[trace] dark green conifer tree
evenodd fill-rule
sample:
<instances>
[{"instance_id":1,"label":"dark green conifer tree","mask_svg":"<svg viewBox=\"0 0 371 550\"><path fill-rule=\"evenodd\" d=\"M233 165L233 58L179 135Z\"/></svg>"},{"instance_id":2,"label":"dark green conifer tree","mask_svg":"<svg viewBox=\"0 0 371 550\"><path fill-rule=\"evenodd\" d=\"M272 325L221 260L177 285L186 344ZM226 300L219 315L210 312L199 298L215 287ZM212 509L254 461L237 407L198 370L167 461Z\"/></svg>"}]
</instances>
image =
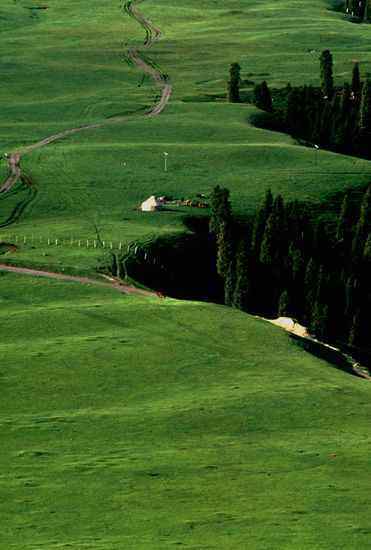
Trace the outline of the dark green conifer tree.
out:
<instances>
[{"instance_id":1,"label":"dark green conifer tree","mask_svg":"<svg viewBox=\"0 0 371 550\"><path fill-rule=\"evenodd\" d=\"M370 20L371 16L371 1L369 0L364 0L364 5L363 18L364 22L368 22Z\"/></svg>"},{"instance_id":2,"label":"dark green conifer tree","mask_svg":"<svg viewBox=\"0 0 371 550\"><path fill-rule=\"evenodd\" d=\"M221 224L224 222L228 223L231 222L232 216L231 206L229 198L229 191L230 190L216 186L213 191L210 198L211 214L209 228L210 233L216 236L219 234Z\"/></svg>"},{"instance_id":3,"label":"dark green conifer tree","mask_svg":"<svg viewBox=\"0 0 371 550\"><path fill-rule=\"evenodd\" d=\"M285 289L281 294L279 299L278 312L279 317L284 317L289 316L292 314L290 302L290 297L289 293L287 289Z\"/></svg>"},{"instance_id":4,"label":"dark green conifer tree","mask_svg":"<svg viewBox=\"0 0 371 550\"><path fill-rule=\"evenodd\" d=\"M263 110L267 112L273 112L273 107L272 98L270 90L266 81L264 81L260 84L257 84L254 89L255 104L258 108Z\"/></svg>"},{"instance_id":5,"label":"dark green conifer tree","mask_svg":"<svg viewBox=\"0 0 371 550\"><path fill-rule=\"evenodd\" d=\"M337 243L342 245L347 245L352 235L352 211L349 192L347 192L343 199L341 210L338 220L336 233L336 237Z\"/></svg>"},{"instance_id":6,"label":"dark green conifer tree","mask_svg":"<svg viewBox=\"0 0 371 550\"><path fill-rule=\"evenodd\" d=\"M248 244L246 238L241 238L237 247L236 262L236 281L233 298L233 306L243 311L248 311L249 306L250 286L250 279L253 274L249 270L249 259Z\"/></svg>"},{"instance_id":7,"label":"dark green conifer tree","mask_svg":"<svg viewBox=\"0 0 371 550\"><path fill-rule=\"evenodd\" d=\"M331 101L324 101L320 108L320 112L317 131L318 139L319 143L324 147L330 148L331 142L332 125L333 113L333 107Z\"/></svg>"},{"instance_id":8,"label":"dark green conifer tree","mask_svg":"<svg viewBox=\"0 0 371 550\"><path fill-rule=\"evenodd\" d=\"M345 288L345 307L344 316L346 324L350 327L352 320L356 310L359 306L360 294L360 287L356 272L353 272L346 281Z\"/></svg>"},{"instance_id":9,"label":"dark green conifer tree","mask_svg":"<svg viewBox=\"0 0 371 550\"><path fill-rule=\"evenodd\" d=\"M315 335L318 339L322 340L326 338L328 334L329 316L329 308L327 304L328 277L323 266L321 266L319 271L316 296L312 312L310 326L310 332Z\"/></svg>"},{"instance_id":10,"label":"dark green conifer tree","mask_svg":"<svg viewBox=\"0 0 371 550\"><path fill-rule=\"evenodd\" d=\"M312 237L312 243L311 248L316 259L316 262L320 265L325 264L328 260L330 251L328 233L327 227L324 221L320 219L320 221L316 223L312 229L313 234Z\"/></svg>"},{"instance_id":11,"label":"dark green conifer tree","mask_svg":"<svg viewBox=\"0 0 371 550\"><path fill-rule=\"evenodd\" d=\"M230 67L230 78L228 82L228 100L233 103L240 102L240 85L241 79L240 74L241 68L238 63L233 63Z\"/></svg>"},{"instance_id":12,"label":"dark green conifer tree","mask_svg":"<svg viewBox=\"0 0 371 550\"><path fill-rule=\"evenodd\" d=\"M219 232L217 236L217 272L222 279L225 280L229 271L234 258L234 251L233 240L232 227L230 222L222 221Z\"/></svg>"},{"instance_id":13,"label":"dark green conifer tree","mask_svg":"<svg viewBox=\"0 0 371 550\"><path fill-rule=\"evenodd\" d=\"M324 50L321 55L320 58L321 82L321 86L324 98L330 100L332 99L334 91L333 70L333 60L331 52L328 50Z\"/></svg>"},{"instance_id":14,"label":"dark green conifer tree","mask_svg":"<svg viewBox=\"0 0 371 550\"><path fill-rule=\"evenodd\" d=\"M283 199L281 195L278 195L274 201L272 212L268 218L263 236L260 254L260 262L267 266L274 266L279 258L281 251L281 245L286 239L285 215Z\"/></svg>"},{"instance_id":15,"label":"dark green conifer tree","mask_svg":"<svg viewBox=\"0 0 371 550\"><path fill-rule=\"evenodd\" d=\"M360 130L364 133L369 137L371 134L371 81L368 77L362 88L362 93L360 111Z\"/></svg>"},{"instance_id":16,"label":"dark green conifer tree","mask_svg":"<svg viewBox=\"0 0 371 550\"><path fill-rule=\"evenodd\" d=\"M315 140L316 128L316 119L318 111L319 105L319 100L318 95L315 89L311 86L305 86L304 89L303 105L304 109L303 116L303 137L308 140L311 141Z\"/></svg>"},{"instance_id":17,"label":"dark green conifer tree","mask_svg":"<svg viewBox=\"0 0 371 550\"><path fill-rule=\"evenodd\" d=\"M369 232L368 237L367 237L363 253L363 259L365 263L366 263L368 267L371 267L371 232Z\"/></svg>"},{"instance_id":18,"label":"dark green conifer tree","mask_svg":"<svg viewBox=\"0 0 371 550\"><path fill-rule=\"evenodd\" d=\"M305 303L304 312L304 319L307 324L311 323L316 298L317 290L318 271L318 267L314 259L312 257L308 263L305 271L304 288Z\"/></svg>"},{"instance_id":19,"label":"dark green conifer tree","mask_svg":"<svg viewBox=\"0 0 371 550\"><path fill-rule=\"evenodd\" d=\"M349 337L349 345L359 347L362 343L362 330L361 313L360 309L357 309L354 314L352 321Z\"/></svg>"},{"instance_id":20,"label":"dark green conifer tree","mask_svg":"<svg viewBox=\"0 0 371 550\"><path fill-rule=\"evenodd\" d=\"M304 295L304 288L305 264L304 251L302 247L298 247L292 242L289 247L288 256L288 269L286 275L283 270L282 280L286 280L288 285L288 289L290 296L290 302L292 313L299 315L303 311Z\"/></svg>"},{"instance_id":21,"label":"dark green conifer tree","mask_svg":"<svg viewBox=\"0 0 371 550\"><path fill-rule=\"evenodd\" d=\"M342 106L342 95L338 94L334 94L332 102L332 111L331 130L330 139L329 143L334 150L339 152L343 151L346 139L346 124L347 120L343 117Z\"/></svg>"},{"instance_id":22,"label":"dark green conifer tree","mask_svg":"<svg viewBox=\"0 0 371 550\"><path fill-rule=\"evenodd\" d=\"M364 195L363 200L361 206L360 215L356 226L352 249L353 257L352 259L354 263L358 263L361 260L368 235L371 230L371 185L370 185Z\"/></svg>"},{"instance_id":23,"label":"dark green conifer tree","mask_svg":"<svg viewBox=\"0 0 371 550\"><path fill-rule=\"evenodd\" d=\"M353 141L357 130L356 125L356 121L358 109L358 102L352 100L352 92L348 83L345 83L341 95L340 109L341 115L341 122L340 126L342 133L342 151L349 154L353 151L354 147Z\"/></svg>"},{"instance_id":24,"label":"dark green conifer tree","mask_svg":"<svg viewBox=\"0 0 371 550\"><path fill-rule=\"evenodd\" d=\"M266 224L269 217L272 211L273 205L273 197L272 193L270 189L268 189L265 194L262 204L258 211L256 215L253 229L252 242L252 250L255 256L259 258L260 252L261 244L265 229Z\"/></svg>"},{"instance_id":25,"label":"dark green conifer tree","mask_svg":"<svg viewBox=\"0 0 371 550\"><path fill-rule=\"evenodd\" d=\"M355 101L359 101L361 97L362 84L361 82L359 64L358 62L355 62L353 67L352 76L352 81L351 90L353 93Z\"/></svg>"},{"instance_id":26,"label":"dark green conifer tree","mask_svg":"<svg viewBox=\"0 0 371 550\"><path fill-rule=\"evenodd\" d=\"M288 96L285 123L288 131L294 135L300 136L302 131L303 123L303 119L305 111L305 106L304 89L300 88L293 88Z\"/></svg>"},{"instance_id":27,"label":"dark green conifer tree","mask_svg":"<svg viewBox=\"0 0 371 550\"><path fill-rule=\"evenodd\" d=\"M236 280L235 265L234 258L232 258L229 264L226 274L224 278L224 301L225 305L229 306L233 306L233 302Z\"/></svg>"},{"instance_id":28,"label":"dark green conifer tree","mask_svg":"<svg viewBox=\"0 0 371 550\"><path fill-rule=\"evenodd\" d=\"M262 270L261 275L262 286L264 286L263 292L260 296L266 312L270 314L277 314L279 297L282 290L282 283L285 278L285 266L287 263L287 248L288 244L287 235L287 226L284 205L282 197L279 194L274 201L272 212L267 221L262 241L259 258Z\"/></svg>"}]
</instances>

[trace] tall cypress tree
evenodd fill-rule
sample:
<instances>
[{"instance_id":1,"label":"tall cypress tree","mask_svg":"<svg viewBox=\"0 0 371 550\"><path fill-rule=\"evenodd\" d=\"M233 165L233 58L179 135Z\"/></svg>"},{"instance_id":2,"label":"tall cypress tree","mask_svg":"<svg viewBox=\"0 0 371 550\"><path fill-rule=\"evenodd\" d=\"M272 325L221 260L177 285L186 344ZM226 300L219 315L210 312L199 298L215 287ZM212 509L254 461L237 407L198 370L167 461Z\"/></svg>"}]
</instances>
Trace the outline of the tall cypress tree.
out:
<instances>
[{"instance_id":1,"label":"tall cypress tree","mask_svg":"<svg viewBox=\"0 0 371 550\"><path fill-rule=\"evenodd\" d=\"M278 195L274 201L272 212L267 221L262 241L260 253L260 262L265 265L270 266L275 265L280 256L281 250L280 246L285 240L286 230L284 216L284 206L282 196Z\"/></svg>"},{"instance_id":2,"label":"tall cypress tree","mask_svg":"<svg viewBox=\"0 0 371 550\"><path fill-rule=\"evenodd\" d=\"M314 259L312 257L308 263L306 269L304 283L304 294L305 298L304 317L306 323L310 323L313 315L313 311L315 303L317 289L316 288L318 276L318 267Z\"/></svg>"},{"instance_id":3,"label":"tall cypress tree","mask_svg":"<svg viewBox=\"0 0 371 550\"><path fill-rule=\"evenodd\" d=\"M329 308L327 304L327 298L328 278L324 266L320 266L317 285L316 297L311 317L310 328L310 332L320 339L325 339L328 333L329 315Z\"/></svg>"},{"instance_id":4,"label":"tall cypress tree","mask_svg":"<svg viewBox=\"0 0 371 550\"><path fill-rule=\"evenodd\" d=\"M364 0L364 9L363 18L364 22L366 22L370 20L371 14L371 1L369 0Z\"/></svg>"},{"instance_id":5,"label":"tall cypress tree","mask_svg":"<svg viewBox=\"0 0 371 550\"><path fill-rule=\"evenodd\" d=\"M259 258L261 244L265 229L266 224L273 207L273 197L272 193L270 189L268 189L265 194L262 204L258 211L256 215L253 229L252 242L252 249L255 256Z\"/></svg>"},{"instance_id":6,"label":"tall cypress tree","mask_svg":"<svg viewBox=\"0 0 371 550\"><path fill-rule=\"evenodd\" d=\"M344 152L351 152L352 148L352 140L354 132L353 123L353 113L354 109L351 97L351 89L348 83L345 83L343 89L341 96L340 109L342 119L343 143L343 148Z\"/></svg>"},{"instance_id":7,"label":"tall cypress tree","mask_svg":"<svg viewBox=\"0 0 371 550\"><path fill-rule=\"evenodd\" d=\"M361 344L362 336L362 328L361 313L360 309L357 309L354 314L352 321L351 328L349 336L349 345L354 346L358 346Z\"/></svg>"},{"instance_id":8,"label":"tall cypress tree","mask_svg":"<svg viewBox=\"0 0 371 550\"><path fill-rule=\"evenodd\" d=\"M321 108L320 112L319 123L317 131L318 135L318 140L322 146L326 147L330 147L331 143L331 134L332 126L333 110L331 101L324 101Z\"/></svg>"},{"instance_id":9,"label":"tall cypress tree","mask_svg":"<svg viewBox=\"0 0 371 550\"><path fill-rule=\"evenodd\" d=\"M338 94L334 94L332 102L332 119L330 139L329 142L331 146L336 151L342 151L346 140L345 136L346 128L346 117L343 117L342 108L342 96Z\"/></svg>"},{"instance_id":10,"label":"tall cypress tree","mask_svg":"<svg viewBox=\"0 0 371 550\"><path fill-rule=\"evenodd\" d=\"M231 222L222 221L219 232L217 236L217 271L220 277L225 280L229 271L234 258L233 236L232 231L232 227Z\"/></svg>"},{"instance_id":11,"label":"tall cypress tree","mask_svg":"<svg viewBox=\"0 0 371 550\"><path fill-rule=\"evenodd\" d=\"M360 75L359 63L355 62L353 67L352 76L352 82L351 89L354 95L354 99L358 101L360 100L362 87Z\"/></svg>"},{"instance_id":12,"label":"tall cypress tree","mask_svg":"<svg viewBox=\"0 0 371 550\"><path fill-rule=\"evenodd\" d=\"M358 306L359 298L359 284L358 280L353 272L348 278L345 283L344 293L345 295L345 305L344 316L346 324L350 327L355 311Z\"/></svg>"},{"instance_id":13,"label":"tall cypress tree","mask_svg":"<svg viewBox=\"0 0 371 550\"><path fill-rule=\"evenodd\" d=\"M315 140L316 127L316 119L319 108L319 103L318 92L311 86L304 86L304 112L303 110L304 117L303 136L310 141Z\"/></svg>"},{"instance_id":14,"label":"tall cypress tree","mask_svg":"<svg viewBox=\"0 0 371 550\"><path fill-rule=\"evenodd\" d=\"M234 258L232 258L230 262L226 273L224 279L224 304L228 306L232 306L233 304L234 293L236 281L236 277L235 266Z\"/></svg>"},{"instance_id":15,"label":"tall cypress tree","mask_svg":"<svg viewBox=\"0 0 371 550\"><path fill-rule=\"evenodd\" d=\"M255 86L254 91L255 104L258 108L263 110L267 112L272 112L273 108L272 98L270 90L266 81L263 81L262 83Z\"/></svg>"},{"instance_id":16,"label":"tall cypress tree","mask_svg":"<svg viewBox=\"0 0 371 550\"><path fill-rule=\"evenodd\" d=\"M285 317L291 315L291 303L289 291L286 288L281 294L279 300L278 309L278 313L279 317Z\"/></svg>"},{"instance_id":17,"label":"tall cypress tree","mask_svg":"<svg viewBox=\"0 0 371 550\"><path fill-rule=\"evenodd\" d=\"M237 247L236 262L236 281L233 298L233 305L237 308L243 311L248 311L249 306L250 286L250 281L251 275L249 272L249 261L248 244L246 238L241 238Z\"/></svg>"},{"instance_id":18,"label":"tall cypress tree","mask_svg":"<svg viewBox=\"0 0 371 550\"><path fill-rule=\"evenodd\" d=\"M285 120L285 124L289 132L295 135L300 135L302 131L303 125L303 120L305 113L305 94L304 89L300 88L293 88L289 93L287 103L286 115Z\"/></svg>"},{"instance_id":19,"label":"tall cypress tree","mask_svg":"<svg viewBox=\"0 0 371 550\"><path fill-rule=\"evenodd\" d=\"M345 245L348 243L351 236L352 226L352 211L349 192L347 192L343 199L341 210L338 220L336 234L336 239L338 244Z\"/></svg>"},{"instance_id":20,"label":"tall cypress tree","mask_svg":"<svg viewBox=\"0 0 371 550\"><path fill-rule=\"evenodd\" d=\"M262 270L261 275L264 288L264 294L261 298L264 305L264 309L270 314L277 314L279 296L282 289L282 281L284 280L286 259L287 252L283 249L288 246L287 233L287 228L284 205L282 197L279 194L274 201L272 212L269 217L266 224L261 246L259 259L261 264Z\"/></svg>"},{"instance_id":21,"label":"tall cypress tree","mask_svg":"<svg viewBox=\"0 0 371 550\"><path fill-rule=\"evenodd\" d=\"M232 220L232 215L231 206L229 198L229 190L218 186L216 186L213 191L211 195L210 201L211 209L211 215L209 225L209 230L211 234L218 235L220 230L221 224L224 222L228 223Z\"/></svg>"},{"instance_id":22,"label":"tall cypress tree","mask_svg":"<svg viewBox=\"0 0 371 550\"><path fill-rule=\"evenodd\" d=\"M366 264L368 267L368 272L371 266L371 232L369 232L369 233L366 240L363 253L363 259Z\"/></svg>"},{"instance_id":23,"label":"tall cypress tree","mask_svg":"<svg viewBox=\"0 0 371 550\"><path fill-rule=\"evenodd\" d=\"M330 50L324 50L321 55L320 58L321 82L321 86L324 98L331 100L334 92L333 69L333 59Z\"/></svg>"},{"instance_id":24,"label":"tall cypress tree","mask_svg":"<svg viewBox=\"0 0 371 550\"><path fill-rule=\"evenodd\" d=\"M364 249L368 235L371 230L371 184L367 190L362 201L360 214L356 228L354 237L352 250L353 254L353 262L358 263L362 258Z\"/></svg>"},{"instance_id":25,"label":"tall cypress tree","mask_svg":"<svg viewBox=\"0 0 371 550\"><path fill-rule=\"evenodd\" d=\"M362 88L362 92L360 112L360 128L363 133L371 134L371 81L369 77L368 77Z\"/></svg>"},{"instance_id":26,"label":"tall cypress tree","mask_svg":"<svg viewBox=\"0 0 371 550\"><path fill-rule=\"evenodd\" d=\"M241 68L238 63L233 63L230 67L230 78L228 82L228 98L229 102L234 102L232 103L240 102L240 74Z\"/></svg>"}]
</instances>

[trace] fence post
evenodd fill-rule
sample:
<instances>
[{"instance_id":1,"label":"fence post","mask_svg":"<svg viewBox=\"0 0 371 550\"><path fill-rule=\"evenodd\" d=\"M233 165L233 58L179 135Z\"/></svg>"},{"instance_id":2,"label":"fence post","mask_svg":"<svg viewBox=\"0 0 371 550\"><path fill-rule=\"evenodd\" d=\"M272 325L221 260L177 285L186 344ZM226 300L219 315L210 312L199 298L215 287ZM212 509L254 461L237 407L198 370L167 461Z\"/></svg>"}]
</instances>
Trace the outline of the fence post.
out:
<instances>
[{"instance_id":1,"label":"fence post","mask_svg":"<svg viewBox=\"0 0 371 550\"><path fill-rule=\"evenodd\" d=\"M55 241L55 245L58 246L58 240L56 237Z\"/></svg>"},{"instance_id":2,"label":"fence post","mask_svg":"<svg viewBox=\"0 0 371 550\"><path fill-rule=\"evenodd\" d=\"M47 243L49 247L50 245L50 238L48 238Z\"/></svg>"},{"instance_id":3,"label":"fence post","mask_svg":"<svg viewBox=\"0 0 371 550\"><path fill-rule=\"evenodd\" d=\"M104 249L105 247L105 241L102 241L102 245Z\"/></svg>"}]
</instances>

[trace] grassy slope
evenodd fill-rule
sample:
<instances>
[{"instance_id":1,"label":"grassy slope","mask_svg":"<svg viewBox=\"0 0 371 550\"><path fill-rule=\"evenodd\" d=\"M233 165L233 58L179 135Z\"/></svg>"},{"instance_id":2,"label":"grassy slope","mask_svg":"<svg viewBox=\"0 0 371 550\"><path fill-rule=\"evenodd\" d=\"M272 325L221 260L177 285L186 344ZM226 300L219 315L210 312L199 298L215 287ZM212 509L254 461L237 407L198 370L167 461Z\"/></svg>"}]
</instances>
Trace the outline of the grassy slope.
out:
<instances>
[{"instance_id":1,"label":"grassy slope","mask_svg":"<svg viewBox=\"0 0 371 550\"><path fill-rule=\"evenodd\" d=\"M6 275L1 278L0 370L1 400L0 507L1 525L0 548L26 550L67 548L100 550L164 548L182 544L189 548L367 549L369 537L368 501L370 490L369 441L370 385L333 369L296 347L280 330L229 309L205 304L139 299L85 287ZM178 214L142 216L131 208L151 192L182 194L209 191L215 182L231 186L239 211L252 210L268 185L284 194L319 201L345 186L362 183L362 178L334 172L366 171L367 164L323 152L316 169L312 152L295 146L288 137L251 128L246 122L250 107L210 103L183 103L181 99L222 93L226 68L232 59L241 59L245 75L269 73L271 83L315 81L318 63L304 49L331 46L340 62L337 72L349 71L352 56L367 61L368 28L345 24L339 15L325 11L325 2L259 2L190 0L181 9L171 0L148 1L142 6L167 33L151 54L171 74L175 85L174 102L160 120L131 122L130 126L81 135L37 153L24 162L38 184L38 196L16 227L1 231L1 235L92 236L92 219L98 220L106 238L127 240L180 227ZM153 100L154 91L148 82L138 89L140 77L119 61L123 40L143 36L135 23L118 17L117 4L92 0L48 0L49 10L31 20L24 0L3 0L0 7L1 34L0 149L8 150L65 127L137 108ZM18 261L92 270L97 259L91 250L41 248L22 247ZM167 176L161 172L161 152L170 151L171 170ZM7 216L15 197L0 203L1 217ZM126 173L119 164L127 159Z\"/></svg>"},{"instance_id":2,"label":"grassy slope","mask_svg":"<svg viewBox=\"0 0 371 550\"><path fill-rule=\"evenodd\" d=\"M94 238L93 220L98 221L105 239L126 242L152 233L180 228L183 212L143 216L133 208L151 193L168 193L180 197L210 191L216 183L230 186L237 210L252 212L268 185L287 196L321 202L343 187L365 184L370 170L366 162L321 151L316 167L313 151L299 147L288 137L253 128L247 123L253 107L199 102L208 94L223 94L229 62L240 59L244 77L257 81L266 78L273 85L283 85L288 81L318 83L318 51L330 46L335 54L337 79L341 83L350 72L352 59L361 58L363 71L368 70L371 55L367 52L370 42L368 26L353 25L343 20L342 15L327 10L327 1L309 2L291 0L286 2L191 1L181 8L169 0L146 1L141 8L164 30L164 38L149 53L171 77L174 84L174 97L170 108L157 120L134 120L122 127L110 128L79 135L35 153L23 161L38 185L38 194L17 225L1 230L2 237L9 238L14 234L58 238ZM6 22L2 28L3 82L0 92L1 115L0 128L1 148L8 150L63 128L136 109L154 101L155 91L150 80L138 87L142 77L120 60L127 43L139 43L143 33L135 22L119 13L117 2L103 7L99 1L49 1L49 9L30 19L27 2L5 0L1 9ZM17 258L22 262L93 269L97 254L68 248L47 250L38 244L35 249L26 248ZM0 203L1 216L6 218L21 193ZM168 175L163 172L162 152L170 152Z\"/></svg>"},{"instance_id":3,"label":"grassy slope","mask_svg":"<svg viewBox=\"0 0 371 550\"><path fill-rule=\"evenodd\" d=\"M1 278L2 320L0 324L1 394L0 514L2 518L0 548L26 550L67 548L95 550L169 548L179 545L188 548L361 549L369 547L370 442L369 438L370 384L336 370L297 347L279 329L230 309L204 304L134 298L82 286L5 275Z\"/></svg>"}]
</instances>

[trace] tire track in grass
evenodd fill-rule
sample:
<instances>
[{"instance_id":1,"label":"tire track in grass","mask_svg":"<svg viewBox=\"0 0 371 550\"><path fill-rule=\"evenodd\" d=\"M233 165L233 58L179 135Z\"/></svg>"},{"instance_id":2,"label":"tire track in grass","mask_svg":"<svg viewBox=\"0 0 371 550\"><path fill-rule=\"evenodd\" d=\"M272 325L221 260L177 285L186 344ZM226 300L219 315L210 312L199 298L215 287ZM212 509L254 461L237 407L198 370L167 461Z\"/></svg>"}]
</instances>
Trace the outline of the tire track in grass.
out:
<instances>
[{"instance_id":1,"label":"tire track in grass","mask_svg":"<svg viewBox=\"0 0 371 550\"><path fill-rule=\"evenodd\" d=\"M19 202L15 206L6 220L0 222L0 228L4 228L9 226L16 222L21 216L26 209L35 199L37 195L37 189L34 187L26 187L27 193L26 197ZM21 191L25 189L24 185Z\"/></svg>"},{"instance_id":2,"label":"tire track in grass","mask_svg":"<svg viewBox=\"0 0 371 550\"><path fill-rule=\"evenodd\" d=\"M167 76L162 72L158 66L141 53L139 48L133 47L128 50L126 56L129 63L141 70L144 74L150 76L154 81L157 86L161 88L161 94L157 103L152 107L141 114L129 115L113 117L97 123L83 125L60 132L47 137L33 144L12 152L5 154L8 170L8 174L0 189L0 196L8 193L17 183L22 177L26 178L22 171L21 164L22 157L50 144L60 141L70 136L84 131L102 128L114 124L121 124L137 118L159 116L166 107L172 94L172 87ZM146 35L143 47L148 50L162 35L161 31L148 19L143 15L136 6L145 0L127 0L122 3L122 10L138 22L145 31ZM21 203L16 215L13 215L14 211L8 219L2 226L9 225L18 219L24 210Z\"/></svg>"}]
</instances>

